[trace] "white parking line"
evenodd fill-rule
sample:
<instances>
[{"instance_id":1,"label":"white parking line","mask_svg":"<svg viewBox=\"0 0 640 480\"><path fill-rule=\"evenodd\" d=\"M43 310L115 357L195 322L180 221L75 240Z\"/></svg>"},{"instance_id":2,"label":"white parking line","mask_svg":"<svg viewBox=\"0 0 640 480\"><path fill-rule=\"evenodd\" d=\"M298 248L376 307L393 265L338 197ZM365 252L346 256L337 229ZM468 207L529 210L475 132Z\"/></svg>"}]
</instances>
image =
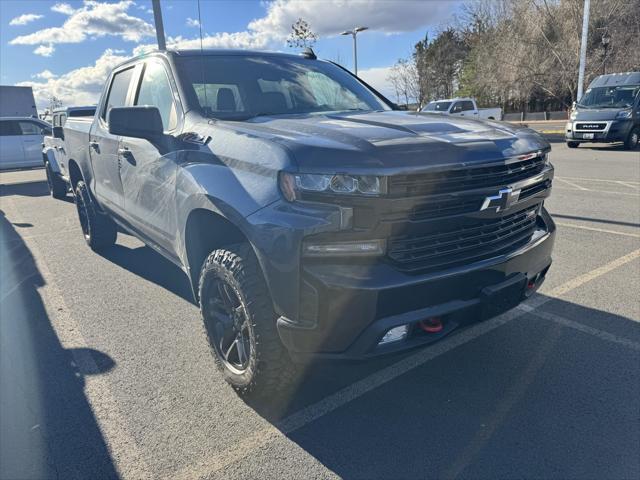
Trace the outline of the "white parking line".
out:
<instances>
[{"instance_id":1,"label":"white parking line","mask_svg":"<svg viewBox=\"0 0 640 480\"><path fill-rule=\"evenodd\" d=\"M555 180L559 181L574 187L579 190L586 191L590 190L589 189L581 186L568 180L564 179L560 177L555 177Z\"/></svg>"},{"instance_id":2,"label":"white parking line","mask_svg":"<svg viewBox=\"0 0 640 480\"><path fill-rule=\"evenodd\" d=\"M640 234L637 234L629 232L623 232L615 230L611 230L592 227L570 223L558 222L554 222L559 226L572 228L585 230L598 232L618 235L631 237L640 238Z\"/></svg>"},{"instance_id":3,"label":"white parking line","mask_svg":"<svg viewBox=\"0 0 640 480\"><path fill-rule=\"evenodd\" d=\"M586 191L600 193L611 194L636 197L640 196L640 194L625 192L612 191L606 190L592 189L588 189L581 187L580 189L576 188L565 188L555 186L554 190L577 191Z\"/></svg>"},{"instance_id":4,"label":"white parking line","mask_svg":"<svg viewBox=\"0 0 640 480\"><path fill-rule=\"evenodd\" d=\"M609 342L624 346L636 351L640 352L640 343L606 332L602 330L587 326L559 315L549 312L544 312L525 304L521 304L517 308L538 317L557 323L566 327L571 328L596 337Z\"/></svg>"},{"instance_id":5,"label":"white parking line","mask_svg":"<svg viewBox=\"0 0 640 480\"><path fill-rule=\"evenodd\" d=\"M636 182L625 180L598 179L592 178L581 177L561 176L557 176L554 178L558 179L559 178L573 180L594 182L607 183L618 183L623 182L629 184L640 186L640 182Z\"/></svg>"},{"instance_id":6,"label":"white parking line","mask_svg":"<svg viewBox=\"0 0 640 480\"><path fill-rule=\"evenodd\" d=\"M629 187L635 189L639 189L640 187L640 186L631 184L630 182L617 181L616 183L620 184L621 185Z\"/></svg>"},{"instance_id":7,"label":"white parking line","mask_svg":"<svg viewBox=\"0 0 640 480\"><path fill-rule=\"evenodd\" d=\"M196 467L189 467L178 472L173 477L177 479L190 479L210 476L254 453L259 448L277 439L286 438L287 434L303 427L386 383L435 358L490 332L503 325L530 312L529 310L515 309L482 323L477 324L460 333L430 347L419 351L388 367L374 373L313 404L308 406L286 418L276 425L269 425L255 432L240 443L236 443L227 450L218 453L215 458L206 458ZM640 257L640 249L612 261L592 271L574 278L549 291L543 296L536 296L529 302L532 310L597 278ZM603 338L598 330L596 336ZM581 331L588 332L588 327Z\"/></svg>"}]
</instances>

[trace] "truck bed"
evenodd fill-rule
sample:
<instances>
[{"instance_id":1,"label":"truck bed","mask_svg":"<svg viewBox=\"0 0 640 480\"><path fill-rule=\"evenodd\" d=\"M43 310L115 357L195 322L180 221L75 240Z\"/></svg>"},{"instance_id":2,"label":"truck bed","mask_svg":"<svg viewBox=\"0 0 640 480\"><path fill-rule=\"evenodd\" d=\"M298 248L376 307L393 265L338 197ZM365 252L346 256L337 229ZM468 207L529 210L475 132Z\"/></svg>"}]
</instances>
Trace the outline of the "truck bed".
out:
<instances>
[{"instance_id":1,"label":"truck bed","mask_svg":"<svg viewBox=\"0 0 640 480\"><path fill-rule=\"evenodd\" d=\"M64 134L64 141L65 149L69 162L74 161L80 165L90 163L89 152L89 135L93 120L93 117L69 117L66 122L63 128Z\"/></svg>"}]
</instances>

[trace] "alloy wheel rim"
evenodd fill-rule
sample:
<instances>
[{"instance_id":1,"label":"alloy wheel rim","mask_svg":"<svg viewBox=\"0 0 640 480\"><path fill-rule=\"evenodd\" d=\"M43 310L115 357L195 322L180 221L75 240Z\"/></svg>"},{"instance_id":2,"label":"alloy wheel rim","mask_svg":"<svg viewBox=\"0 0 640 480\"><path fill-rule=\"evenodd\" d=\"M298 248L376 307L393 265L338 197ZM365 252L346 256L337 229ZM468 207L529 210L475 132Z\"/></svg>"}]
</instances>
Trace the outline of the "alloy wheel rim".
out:
<instances>
[{"instance_id":1,"label":"alloy wheel rim","mask_svg":"<svg viewBox=\"0 0 640 480\"><path fill-rule=\"evenodd\" d=\"M81 226L82 232L86 239L90 238L89 237L88 212L87 214L86 206L79 195L76 201L77 209Z\"/></svg>"},{"instance_id":2,"label":"alloy wheel rim","mask_svg":"<svg viewBox=\"0 0 640 480\"><path fill-rule=\"evenodd\" d=\"M237 375L245 372L249 366L252 352L252 337L253 333L246 312L238 294L228 283L221 279L216 279L211 283L206 305L206 314L212 324L213 338L213 346L218 356L229 370Z\"/></svg>"}]
</instances>

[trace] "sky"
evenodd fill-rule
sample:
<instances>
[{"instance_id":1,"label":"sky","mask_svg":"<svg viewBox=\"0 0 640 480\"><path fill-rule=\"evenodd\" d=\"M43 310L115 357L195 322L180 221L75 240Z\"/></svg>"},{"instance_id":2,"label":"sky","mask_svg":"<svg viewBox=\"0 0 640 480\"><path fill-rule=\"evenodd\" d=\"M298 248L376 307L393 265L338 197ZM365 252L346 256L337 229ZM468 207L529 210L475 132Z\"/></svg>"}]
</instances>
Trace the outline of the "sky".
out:
<instances>
[{"instance_id":1,"label":"sky","mask_svg":"<svg viewBox=\"0 0 640 480\"><path fill-rule=\"evenodd\" d=\"M398 59L409 56L416 42L438 31L460 14L461 2L454 0L200 0L200 17L198 13L198 0L161 0L166 35L169 48L199 48L201 25L204 48L244 48L296 52L285 44L292 25L299 17L305 19L319 38L314 48L318 57L336 61L351 69L353 65L351 37L340 36L340 32L358 26L366 26L370 29L358 35L358 75L394 100L394 95L387 80L389 69ZM151 0L79 0L71 1L25 0L0 0L0 85L32 85L40 111L49 104L49 98L54 95L62 100L65 105L86 105L96 103L110 69L115 65L156 45L155 33Z\"/></svg>"}]
</instances>

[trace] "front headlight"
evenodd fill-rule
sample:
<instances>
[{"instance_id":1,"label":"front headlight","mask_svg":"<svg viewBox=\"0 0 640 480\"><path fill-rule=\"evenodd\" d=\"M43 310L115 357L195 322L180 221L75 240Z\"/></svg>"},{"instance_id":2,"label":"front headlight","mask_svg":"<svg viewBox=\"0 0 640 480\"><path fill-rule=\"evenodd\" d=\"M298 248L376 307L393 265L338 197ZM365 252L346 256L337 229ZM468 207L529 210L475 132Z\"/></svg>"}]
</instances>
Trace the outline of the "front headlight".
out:
<instances>
[{"instance_id":1,"label":"front headlight","mask_svg":"<svg viewBox=\"0 0 640 480\"><path fill-rule=\"evenodd\" d=\"M301 194L306 192L310 193L369 196L378 196L386 193L386 185L385 178L381 177L366 175L346 175L338 174L334 175L293 173L281 172L279 178L280 189L287 200L292 201L301 198Z\"/></svg>"},{"instance_id":2,"label":"front headlight","mask_svg":"<svg viewBox=\"0 0 640 480\"><path fill-rule=\"evenodd\" d=\"M630 110L621 110L623 111L619 111L616 116L616 119L628 119L632 117L632 111Z\"/></svg>"},{"instance_id":3,"label":"front headlight","mask_svg":"<svg viewBox=\"0 0 640 480\"><path fill-rule=\"evenodd\" d=\"M576 110L572 110L570 114L570 120L576 120L578 112Z\"/></svg>"}]
</instances>

